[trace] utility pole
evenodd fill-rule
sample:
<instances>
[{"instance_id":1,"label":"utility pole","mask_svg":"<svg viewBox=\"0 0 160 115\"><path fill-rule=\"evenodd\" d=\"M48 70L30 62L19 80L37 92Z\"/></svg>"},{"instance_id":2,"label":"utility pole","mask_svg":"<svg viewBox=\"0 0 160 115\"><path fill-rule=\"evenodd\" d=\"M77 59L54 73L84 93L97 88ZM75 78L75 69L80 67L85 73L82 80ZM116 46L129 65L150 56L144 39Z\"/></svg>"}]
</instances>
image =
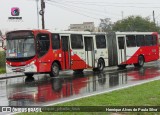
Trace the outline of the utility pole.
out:
<instances>
[{"instance_id":1,"label":"utility pole","mask_svg":"<svg viewBox=\"0 0 160 115\"><path fill-rule=\"evenodd\" d=\"M124 12L123 11L121 12L122 16L122 21L124 17Z\"/></svg>"},{"instance_id":2,"label":"utility pole","mask_svg":"<svg viewBox=\"0 0 160 115\"><path fill-rule=\"evenodd\" d=\"M37 10L37 26L39 30L39 14L38 1L40 0L36 0Z\"/></svg>"},{"instance_id":3,"label":"utility pole","mask_svg":"<svg viewBox=\"0 0 160 115\"><path fill-rule=\"evenodd\" d=\"M44 14L45 4L44 0L41 0L41 8L40 12L39 12L42 17L42 29L45 29L45 27Z\"/></svg>"},{"instance_id":4,"label":"utility pole","mask_svg":"<svg viewBox=\"0 0 160 115\"><path fill-rule=\"evenodd\" d=\"M153 21L156 25L155 20L155 14L153 9Z\"/></svg>"}]
</instances>

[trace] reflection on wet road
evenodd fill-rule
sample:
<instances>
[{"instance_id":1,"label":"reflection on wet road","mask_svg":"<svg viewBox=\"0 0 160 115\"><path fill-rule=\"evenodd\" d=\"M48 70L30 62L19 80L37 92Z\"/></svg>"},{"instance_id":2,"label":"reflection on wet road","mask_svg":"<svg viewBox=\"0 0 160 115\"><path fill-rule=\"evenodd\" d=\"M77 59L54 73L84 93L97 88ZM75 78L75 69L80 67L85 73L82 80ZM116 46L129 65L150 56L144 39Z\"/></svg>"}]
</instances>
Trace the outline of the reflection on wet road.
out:
<instances>
[{"instance_id":1,"label":"reflection on wet road","mask_svg":"<svg viewBox=\"0 0 160 115\"><path fill-rule=\"evenodd\" d=\"M146 67L139 69L135 69L132 67L125 70L108 72L98 73L94 73L90 71L89 71L82 73L72 74L72 72L69 74L63 74L56 78L50 78L49 76L45 75L38 75L33 78L27 78L23 77L19 78L13 78L5 80L0 81L1 98L0 102L1 101L0 105L7 106L25 106L44 105L54 103L71 98L78 97L94 93L95 92L101 92L117 87L121 87L125 85L133 84L139 81L148 80L160 76L160 69L157 65L157 67L153 66L154 67Z\"/></svg>"}]
</instances>

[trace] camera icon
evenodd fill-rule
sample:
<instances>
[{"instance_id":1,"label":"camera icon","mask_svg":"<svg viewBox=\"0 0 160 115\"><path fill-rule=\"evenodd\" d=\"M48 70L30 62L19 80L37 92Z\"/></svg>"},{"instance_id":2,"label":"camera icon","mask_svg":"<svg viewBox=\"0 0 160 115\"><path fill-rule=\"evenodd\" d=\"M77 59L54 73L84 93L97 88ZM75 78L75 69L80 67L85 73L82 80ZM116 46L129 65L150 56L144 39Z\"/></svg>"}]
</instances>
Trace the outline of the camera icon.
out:
<instances>
[{"instance_id":1,"label":"camera icon","mask_svg":"<svg viewBox=\"0 0 160 115\"><path fill-rule=\"evenodd\" d=\"M11 112L11 107L2 107L2 112Z\"/></svg>"},{"instance_id":2,"label":"camera icon","mask_svg":"<svg viewBox=\"0 0 160 115\"><path fill-rule=\"evenodd\" d=\"M11 15L14 16L19 16L20 14L20 9L18 7L15 7L11 8Z\"/></svg>"}]
</instances>

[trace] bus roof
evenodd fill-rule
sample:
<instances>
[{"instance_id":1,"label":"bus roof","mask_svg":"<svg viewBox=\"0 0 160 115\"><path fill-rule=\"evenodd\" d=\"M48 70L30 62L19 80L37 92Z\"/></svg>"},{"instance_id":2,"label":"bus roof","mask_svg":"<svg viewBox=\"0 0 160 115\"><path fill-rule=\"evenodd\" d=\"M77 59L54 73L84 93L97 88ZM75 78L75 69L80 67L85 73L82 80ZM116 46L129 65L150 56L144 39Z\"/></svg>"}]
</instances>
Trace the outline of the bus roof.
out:
<instances>
[{"instance_id":1,"label":"bus roof","mask_svg":"<svg viewBox=\"0 0 160 115\"><path fill-rule=\"evenodd\" d=\"M84 34L88 35L101 34L106 34L106 32L96 32L82 31L60 31L50 30L46 30L52 33L56 33L65 34Z\"/></svg>"},{"instance_id":2,"label":"bus roof","mask_svg":"<svg viewBox=\"0 0 160 115\"><path fill-rule=\"evenodd\" d=\"M52 33L56 33L67 34L91 34L91 32L85 31L60 31L50 30L46 30Z\"/></svg>"},{"instance_id":3,"label":"bus roof","mask_svg":"<svg viewBox=\"0 0 160 115\"><path fill-rule=\"evenodd\" d=\"M28 29L24 30L16 29L18 30L13 30L6 33L8 33L22 31L31 31L35 32L33 31L46 32L55 33L68 34L91 34L91 32L85 31L57 31L53 30L41 29Z\"/></svg>"},{"instance_id":4,"label":"bus roof","mask_svg":"<svg viewBox=\"0 0 160 115\"><path fill-rule=\"evenodd\" d=\"M132 35L130 34L134 35L134 34L138 35L147 34L153 34L154 33L159 34L156 32L115 32L116 35Z\"/></svg>"}]
</instances>

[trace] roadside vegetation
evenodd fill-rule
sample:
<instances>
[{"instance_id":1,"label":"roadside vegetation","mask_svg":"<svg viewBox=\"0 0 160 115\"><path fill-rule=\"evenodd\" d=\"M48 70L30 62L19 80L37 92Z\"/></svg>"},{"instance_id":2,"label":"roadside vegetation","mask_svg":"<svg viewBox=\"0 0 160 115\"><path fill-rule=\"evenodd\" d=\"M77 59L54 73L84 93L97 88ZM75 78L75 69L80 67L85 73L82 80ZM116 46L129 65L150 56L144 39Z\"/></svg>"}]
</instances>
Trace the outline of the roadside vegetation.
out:
<instances>
[{"instance_id":1,"label":"roadside vegetation","mask_svg":"<svg viewBox=\"0 0 160 115\"><path fill-rule=\"evenodd\" d=\"M5 62L5 52L4 51L0 51L0 75L2 73L6 73Z\"/></svg>"},{"instance_id":2,"label":"roadside vegetation","mask_svg":"<svg viewBox=\"0 0 160 115\"><path fill-rule=\"evenodd\" d=\"M98 95L80 99L78 100L73 101L56 105L54 106L160 106L160 93L159 89L160 85L160 80L159 80L144 84L137 86L121 90L115 91L108 93ZM20 113L20 115L26 115L30 114L43 115L54 114L59 115L63 114L68 115L72 114L75 115L87 115L85 114L94 115L105 114L108 112L103 112L99 113L95 112L77 112L79 113L73 112L54 112L50 113L44 112L42 113ZM119 114L127 115L128 114L136 114L134 113L122 113L120 112ZM146 112L141 112L139 113L135 113L138 114L146 115ZM151 111L149 114L153 114ZM111 114L113 113L109 113L107 114ZM154 114L158 114L160 113L156 113Z\"/></svg>"}]
</instances>

